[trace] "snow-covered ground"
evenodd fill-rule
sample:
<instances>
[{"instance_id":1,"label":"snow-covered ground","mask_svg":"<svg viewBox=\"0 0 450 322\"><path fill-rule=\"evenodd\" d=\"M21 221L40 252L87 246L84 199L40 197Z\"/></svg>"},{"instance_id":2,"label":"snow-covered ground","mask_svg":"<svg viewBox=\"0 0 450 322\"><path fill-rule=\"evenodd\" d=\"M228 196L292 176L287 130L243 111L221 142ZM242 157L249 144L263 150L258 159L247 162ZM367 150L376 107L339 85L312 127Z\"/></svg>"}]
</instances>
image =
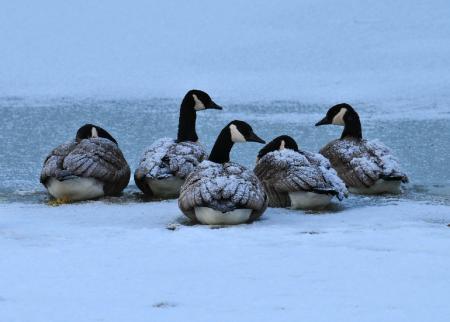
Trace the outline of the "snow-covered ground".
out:
<instances>
[{"instance_id":1,"label":"snow-covered ground","mask_svg":"<svg viewBox=\"0 0 450 322\"><path fill-rule=\"evenodd\" d=\"M297 211L269 209L261 221L248 225L213 229L206 226L186 226L175 201L157 203L107 204L102 201L56 207L16 204L1 205L0 240L0 320L5 322L102 321L283 321L448 321L450 310L447 296L450 285L450 206L392 200L385 201L384 206L358 207L345 210L344 206L321 214L307 214Z\"/></svg>"}]
</instances>

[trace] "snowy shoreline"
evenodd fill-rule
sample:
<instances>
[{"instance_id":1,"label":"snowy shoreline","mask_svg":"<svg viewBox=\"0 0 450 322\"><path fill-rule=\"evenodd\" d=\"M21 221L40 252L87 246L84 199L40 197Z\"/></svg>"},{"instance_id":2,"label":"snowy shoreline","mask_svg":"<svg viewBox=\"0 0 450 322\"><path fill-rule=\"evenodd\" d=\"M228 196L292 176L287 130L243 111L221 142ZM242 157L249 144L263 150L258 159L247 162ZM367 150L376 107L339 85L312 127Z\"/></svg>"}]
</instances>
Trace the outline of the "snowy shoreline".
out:
<instances>
[{"instance_id":1,"label":"snowy shoreline","mask_svg":"<svg viewBox=\"0 0 450 322\"><path fill-rule=\"evenodd\" d=\"M378 321L382 320L409 321L445 321L450 311L445 294L449 287L450 253L450 207L422 202L392 201L383 206L370 206L317 215L281 209L269 209L260 221L253 224L217 229L198 225L192 226L178 225L174 231L168 230L167 224L185 222L175 201L116 205L99 201L56 207L44 205L0 204L0 269L5 277L0 280L0 308L2 320L10 322L21 321L139 321L158 320L185 321L187 316L194 321L210 321L219 313L222 321L297 321L301 317L316 321L329 321L329 312L333 312L333 321Z\"/></svg>"}]
</instances>

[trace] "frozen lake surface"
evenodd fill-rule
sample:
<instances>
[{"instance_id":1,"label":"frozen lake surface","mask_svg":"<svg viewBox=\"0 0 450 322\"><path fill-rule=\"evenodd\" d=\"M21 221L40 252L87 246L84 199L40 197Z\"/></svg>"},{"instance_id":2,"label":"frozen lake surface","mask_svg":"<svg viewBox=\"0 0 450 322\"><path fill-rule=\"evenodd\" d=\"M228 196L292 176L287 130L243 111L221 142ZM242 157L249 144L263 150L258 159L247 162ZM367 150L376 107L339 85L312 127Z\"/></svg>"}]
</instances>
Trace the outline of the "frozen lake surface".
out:
<instances>
[{"instance_id":1,"label":"frozen lake surface","mask_svg":"<svg viewBox=\"0 0 450 322\"><path fill-rule=\"evenodd\" d=\"M100 124L117 139L133 171L144 147L160 136L175 136L180 99L132 99L110 100L72 98L36 99L9 97L0 100L1 115L0 140L2 154L0 172L0 320L9 322L38 321L187 321L211 321L220 316L222 321L298 321L301 317L316 321L446 321L450 313L447 296L450 285L450 174L448 167L449 126L450 114L445 102L395 101L377 104L353 103L362 118L364 136L371 139L378 138L392 149L412 180L400 196L353 196L320 212L310 212L270 209L255 224L217 229L189 225L179 210L175 201L143 202L133 181L121 197L54 207L47 205L48 197L38 179L44 156L56 145L72 138L79 126L87 122ZM328 141L339 136L342 129L338 127L313 127L329 108L327 104L308 104L296 101L234 102L212 96L225 110L198 112L197 129L201 140L209 150L219 130L232 119L242 119L251 123L256 133L267 140L281 134L293 135L303 149L316 151ZM252 168L260 144L235 145L232 158Z\"/></svg>"},{"instance_id":2,"label":"frozen lake surface","mask_svg":"<svg viewBox=\"0 0 450 322\"><path fill-rule=\"evenodd\" d=\"M0 129L0 147L2 154L0 165L0 202L42 202L46 200L45 190L39 183L39 175L44 158L54 147L73 138L78 128L85 123L97 124L108 130L117 139L133 172L144 148L160 137L176 137L180 99L122 99L112 100L67 98L51 99L31 99L11 97L0 99L0 112L2 116L2 125ZM389 147L400 160L402 166L411 179L402 198L416 200L430 200L449 203L450 172L448 168L450 139L449 123L450 119L450 109L445 101L425 101L397 101L367 104L354 101L354 106L361 116L364 136L369 139L379 139ZM211 92L214 99L224 107L223 111L209 110L198 113L197 130L201 141L209 152L221 128L234 118L249 122L260 136L268 141L281 134L288 134L295 138L302 149L316 152L329 141L340 136L342 128L334 126L317 128L313 125L324 116L330 105L307 104L297 101L232 102L215 97ZM232 159L253 168L257 152L263 146L256 144L235 145L232 154ZM136 200L133 193L138 191L132 180L124 196L124 200Z\"/></svg>"}]
</instances>

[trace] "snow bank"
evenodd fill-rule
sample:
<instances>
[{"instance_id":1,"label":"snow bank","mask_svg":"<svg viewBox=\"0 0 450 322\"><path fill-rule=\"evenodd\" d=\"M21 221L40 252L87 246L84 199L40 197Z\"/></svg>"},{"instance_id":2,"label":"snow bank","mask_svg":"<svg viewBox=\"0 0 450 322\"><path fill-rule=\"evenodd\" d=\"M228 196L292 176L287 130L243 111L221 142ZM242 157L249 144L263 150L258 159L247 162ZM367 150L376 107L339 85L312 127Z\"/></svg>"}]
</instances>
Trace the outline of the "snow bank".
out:
<instances>
[{"instance_id":1,"label":"snow bank","mask_svg":"<svg viewBox=\"0 0 450 322\"><path fill-rule=\"evenodd\" d=\"M450 312L447 296L450 280L450 227L450 207L386 199L385 206L345 208L341 206L320 215L286 210L269 209L260 221L253 224L220 229L198 226L173 225L175 230L166 229L167 224L183 221L175 202L143 203L120 205L91 202L54 208L43 205L0 204L0 272L0 320L9 322L98 321L194 321L331 321L446 321Z\"/></svg>"}]
</instances>

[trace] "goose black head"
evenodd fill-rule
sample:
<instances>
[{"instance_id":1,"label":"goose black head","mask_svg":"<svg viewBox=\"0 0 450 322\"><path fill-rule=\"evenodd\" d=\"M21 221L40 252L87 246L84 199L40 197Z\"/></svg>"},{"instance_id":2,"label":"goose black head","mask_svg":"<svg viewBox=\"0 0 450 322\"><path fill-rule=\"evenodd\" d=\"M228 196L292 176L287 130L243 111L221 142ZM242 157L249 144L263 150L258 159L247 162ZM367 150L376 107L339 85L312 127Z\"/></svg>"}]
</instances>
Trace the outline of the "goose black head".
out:
<instances>
[{"instance_id":1,"label":"goose black head","mask_svg":"<svg viewBox=\"0 0 450 322\"><path fill-rule=\"evenodd\" d=\"M329 109L325 117L320 121L315 124L315 126L326 125L330 124L337 125L345 126L346 120L351 115L356 113L352 107L352 106L346 103L342 103L333 106Z\"/></svg>"},{"instance_id":2,"label":"goose black head","mask_svg":"<svg viewBox=\"0 0 450 322\"><path fill-rule=\"evenodd\" d=\"M210 109L217 109L221 110L222 108L213 101L209 95L205 92L198 90L193 89L187 92L181 104L180 110L178 132L177 138L177 142L191 141L194 142L198 141L198 137L196 131L196 112L201 110Z\"/></svg>"},{"instance_id":3,"label":"goose black head","mask_svg":"<svg viewBox=\"0 0 450 322\"><path fill-rule=\"evenodd\" d=\"M100 137L107 139L117 144L117 142L107 131L100 127L92 124L86 124L84 125L78 129L76 136L76 141L79 142L84 139L86 139Z\"/></svg>"},{"instance_id":4,"label":"goose black head","mask_svg":"<svg viewBox=\"0 0 450 322\"><path fill-rule=\"evenodd\" d=\"M254 132L251 126L247 123L243 121L238 120L234 120L228 124L228 128L231 136L231 140L233 143L250 142L255 142L264 144L266 142L265 141L258 137Z\"/></svg>"},{"instance_id":5,"label":"goose black head","mask_svg":"<svg viewBox=\"0 0 450 322\"><path fill-rule=\"evenodd\" d=\"M217 138L215 143L213 147L208 160L213 162L222 164L230 161L230 152L234 144L235 143L248 142L252 142L265 143L265 141L258 137L254 132L252 128L248 123L238 120L234 120L225 126L222 130Z\"/></svg>"},{"instance_id":6,"label":"goose black head","mask_svg":"<svg viewBox=\"0 0 450 322\"><path fill-rule=\"evenodd\" d=\"M222 107L216 104L206 92L199 90L193 89L189 91L188 91L183 100L182 105L184 105L194 109L196 111L198 111L206 109L217 109L222 110Z\"/></svg>"},{"instance_id":7,"label":"goose black head","mask_svg":"<svg viewBox=\"0 0 450 322\"><path fill-rule=\"evenodd\" d=\"M361 125L360 121L359 116L352 106L346 103L342 103L333 106L329 109L325 117L314 125L317 126L326 125L330 124L344 126L344 130L341 138L348 136L357 138L361 139L362 137Z\"/></svg>"},{"instance_id":8,"label":"goose black head","mask_svg":"<svg viewBox=\"0 0 450 322\"><path fill-rule=\"evenodd\" d=\"M293 150L298 152L299 151L298 146L295 140L291 137L287 135L283 135L278 137L277 137L270 142L261 149L258 154L257 158L258 160L268 153L278 150L288 149Z\"/></svg>"}]
</instances>

